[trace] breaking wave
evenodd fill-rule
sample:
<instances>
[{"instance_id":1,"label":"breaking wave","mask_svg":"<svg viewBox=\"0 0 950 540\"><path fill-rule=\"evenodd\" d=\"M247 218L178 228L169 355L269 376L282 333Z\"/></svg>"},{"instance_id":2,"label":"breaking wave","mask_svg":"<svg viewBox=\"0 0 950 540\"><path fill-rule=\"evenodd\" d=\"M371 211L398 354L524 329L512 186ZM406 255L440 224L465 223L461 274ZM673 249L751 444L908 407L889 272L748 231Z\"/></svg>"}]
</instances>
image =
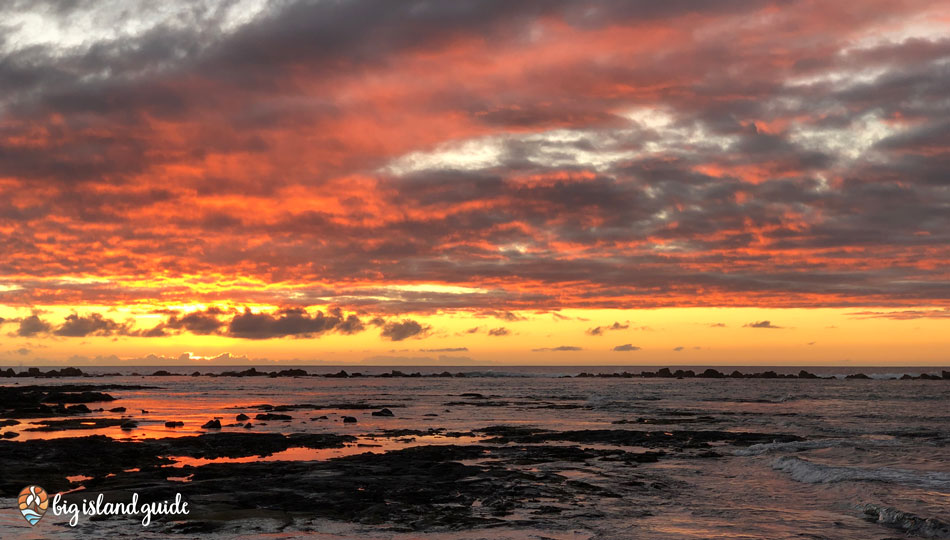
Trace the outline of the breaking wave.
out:
<instances>
[{"instance_id":1,"label":"breaking wave","mask_svg":"<svg viewBox=\"0 0 950 540\"><path fill-rule=\"evenodd\" d=\"M772 463L772 468L789 474L794 480L805 483L831 483L845 481L864 481L900 484L917 487L926 487L937 490L950 492L950 474L939 472L927 472L883 467L885 468L870 469L855 467L824 465L793 456L785 456L777 459Z\"/></svg>"}]
</instances>

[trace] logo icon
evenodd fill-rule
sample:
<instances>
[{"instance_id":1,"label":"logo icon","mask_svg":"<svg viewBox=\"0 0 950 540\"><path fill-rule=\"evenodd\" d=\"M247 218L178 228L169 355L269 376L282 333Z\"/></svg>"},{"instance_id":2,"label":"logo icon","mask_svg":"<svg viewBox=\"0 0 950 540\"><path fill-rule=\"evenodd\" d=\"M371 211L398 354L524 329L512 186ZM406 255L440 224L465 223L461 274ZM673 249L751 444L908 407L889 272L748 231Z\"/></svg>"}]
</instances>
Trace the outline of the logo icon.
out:
<instances>
[{"instance_id":1,"label":"logo icon","mask_svg":"<svg viewBox=\"0 0 950 540\"><path fill-rule=\"evenodd\" d=\"M45 514L49 505L49 499L47 493L41 486L31 485L22 489L18 496L18 504L20 511L24 517L31 526L35 526Z\"/></svg>"}]
</instances>

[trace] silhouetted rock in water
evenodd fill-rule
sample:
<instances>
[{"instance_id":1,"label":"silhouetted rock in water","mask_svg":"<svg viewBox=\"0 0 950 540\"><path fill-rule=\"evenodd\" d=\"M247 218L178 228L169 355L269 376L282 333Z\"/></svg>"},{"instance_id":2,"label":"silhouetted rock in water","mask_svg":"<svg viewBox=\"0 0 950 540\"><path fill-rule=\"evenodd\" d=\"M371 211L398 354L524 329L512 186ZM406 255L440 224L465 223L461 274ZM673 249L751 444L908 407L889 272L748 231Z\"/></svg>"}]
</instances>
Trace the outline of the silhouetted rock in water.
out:
<instances>
[{"instance_id":1,"label":"silhouetted rock in water","mask_svg":"<svg viewBox=\"0 0 950 540\"><path fill-rule=\"evenodd\" d=\"M722 378L726 376L717 370L710 368L702 372L698 377L711 378Z\"/></svg>"},{"instance_id":2,"label":"silhouetted rock in water","mask_svg":"<svg viewBox=\"0 0 950 540\"><path fill-rule=\"evenodd\" d=\"M256 414L255 419L261 421L287 421L292 420L292 416L283 414L266 413Z\"/></svg>"},{"instance_id":3,"label":"silhouetted rock in water","mask_svg":"<svg viewBox=\"0 0 950 540\"><path fill-rule=\"evenodd\" d=\"M72 392L54 392L49 393L43 398L43 402L48 403L88 403L114 401L116 398L108 394L100 392L85 391L76 393Z\"/></svg>"},{"instance_id":4,"label":"silhouetted rock in water","mask_svg":"<svg viewBox=\"0 0 950 540\"><path fill-rule=\"evenodd\" d=\"M656 376L659 377L671 378L674 376L673 375L669 368L661 368L661 369L657 371Z\"/></svg>"},{"instance_id":5,"label":"silhouetted rock in water","mask_svg":"<svg viewBox=\"0 0 950 540\"><path fill-rule=\"evenodd\" d=\"M392 417L395 415L394 414L391 410L387 408L380 409L382 410L372 412L371 414L372 416L383 417Z\"/></svg>"},{"instance_id":6,"label":"silhouetted rock in water","mask_svg":"<svg viewBox=\"0 0 950 540\"><path fill-rule=\"evenodd\" d=\"M235 371L226 371L221 373L220 376L225 377L239 377L268 376L269 374L265 372L258 371L253 367L239 372Z\"/></svg>"},{"instance_id":7,"label":"silhouetted rock in water","mask_svg":"<svg viewBox=\"0 0 950 540\"><path fill-rule=\"evenodd\" d=\"M173 374L166 370L159 370L152 373L152 376L172 376Z\"/></svg>"},{"instance_id":8,"label":"silhouetted rock in water","mask_svg":"<svg viewBox=\"0 0 950 540\"><path fill-rule=\"evenodd\" d=\"M427 413L422 416L426 417L438 417L439 415L435 413Z\"/></svg>"},{"instance_id":9,"label":"silhouetted rock in water","mask_svg":"<svg viewBox=\"0 0 950 540\"><path fill-rule=\"evenodd\" d=\"M126 412L126 408L124 407L116 407L108 410L110 411L108 412L118 413L122 413Z\"/></svg>"},{"instance_id":10,"label":"silhouetted rock in water","mask_svg":"<svg viewBox=\"0 0 950 540\"><path fill-rule=\"evenodd\" d=\"M798 375L798 378L803 379L816 379L819 377L816 375L811 373L804 370L801 370Z\"/></svg>"},{"instance_id":11,"label":"silhouetted rock in water","mask_svg":"<svg viewBox=\"0 0 950 540\"><path fill-rule=\"evenodd\" d=\"M167 427L171 428L182 427L184 426L184 422L178 421L167 421L163 424Z\"/></svg>"},{"instance_id":12,"label":"silhouetted rock in water","mask_svg":"<svg viewBox=\"0 0 950 540\"><path fill-rule=\"evenodd\" d=\"M4 432L0 438L6 439L10 439L15 438L19 436L19 434L15 432L11 432L7 431L9 432Z\"/></svg>"},{"instance_id":13,"label":"silhouetted rock in water","mask_svg":"<svg viewBox=\"0 0 950 540\"><path fill-rule=\"evenodd\" d=\"M871 379L870 377L862 373L858 373L856 374L847 375L844 379L857 379L866 380Z\"/></svg>"},{"instance_id":14,"label":"silhouetted rock in water","mask_svg":"<svg viewBox=\"0 0 950 540\"><path fill-rule=\"evenodd\" d=\"M690 378L695 376L695 373L691 370L676 370L676 371L673 375L674 377L679 378Z\"/></svg>"},{"instance_id":15,"label":"silhouetted rock in water","mask_svg":"<svg viewBox=\"0 0 950 540\"><path fill-rule=\"evenodd\" d=\"M324 377L331 378L348 378L349 374L344 370L340 370L340 371L334 374L328 374L324 375Z\"/></svg>"},{"instance_id":16,"label":"silhouetted rock in water","mask_svg":"<svg viewBox=\"0 0 950 540\"><path fill-rule=\"evenodd\" d=\"M250 418L246 415L242 413L236 416L236 420L239 421L245 421L249 419Z\"/></svg>"},{"instance_id":17,"label":"silhouetted rock in water","mask_svg":"<svg viewBox=\"0 0 950 540\"><path fill-rule=\"evenodd\" d=\"M950 371L943 370L941 374L942 375L942 379L946 380L950 380Z\"/></svg>"},{"instance_id":18,"label":"silhouetted rock in water","mask_svg":"<svg viewBox=\"0 0 950 540\"><path fill-rule=\"evenodd\" d=\"M300 377L309 376L308 372L302 369L294 368L296 369L288 369L282 370L276 373L271 374L272 377Z\"/></svg>"},{"instance_id":19,"label":"silhouetted rock in water","mask_svg":"<svg viewBox=\"0 0 950 540\"><path fill-rule=\"evenodd\" d=\"M356 423L358 422L356 418L351 416L343 416L342 419L343 423Z\"/></svg>"},{"instance_id":20,"label":"silhouetted rock in water","mask_svg":"<svg viewBox=\"0 0 950 540\"><path fill-rule=\"evenodd\" d=\"M553 441L565 441L583 443L597 443L618 444L630 446L661 447L682 449L691 448L708 448L710 442L722 442L739 445L747 445L764 443L801 441L805 439L794 435L707 430L697 431L654 431L608 430L610 429L562 431L528 430L524 428L501 426L495 426L474 431L495 436L485 442L494 443L539 443Z\"/></svg>"},{"instance_id":21,"label":"silhouetted rock in water","mask_svg":"<svg viewBox=\"0 0 950 540\"><path fill-rule=\"evenodd\" d=\"M249 422L247 422L244 426L245 429L249 429L253 428L253 423Z\"/></svg>"},{"instance_id":22,"label":"silhouetted rock in water","mask_svg":"<svg viewBox=\"0 0 950 540\"><path fill-rule=\"evenodd\" d=\"M0 420L0 427L6 427L15 425L19 425L20 423L19 421L10 419L11 420Z\"/></svg>"},{"instance_id":23,"label":"silhouetted rock in water","mask_svg":"<svg viewBox=\"0 0 950 540\"><path fill-rule=\"evenodd\" d=\"M900 380L913 380L914 378L914 377L908 374L903 374L900 378Z\"/></svg>"},{"instance_id":24,"label":"silhouetted rock in water","mask_svg":"<svg viewBox=\"0 0 950 540\"><path fill-rule=\"evenodd\" d=\"M123 422L120 426L122 430L130 430L134 429L138 427L138 423L136 421L132 420L128 420Z\"/></svg>"},{"instance_id":25,"label":"silhouetted rock in water","mask_svg":"<svg viewBox=\"0 0 950 540\"><path fill-rule=\"evenodd\" d=\"M24 431L45 432L53 432L71 430L96 429L121 426L129 421L128 419L96 418L74 418L76 419L44 420L33 423L39 427L31 427Z\"/></svg>"},{"instance_id":26,"label":"silhouetted rock in water","mask_svg":"<svg viewBox=\"0 0 950 540\"><path fill-rule=\"evenodd\" d=\"M221 424L219 420L218 419L214 419L207 422L200 427L203 429L219 429L221 428Z\"/></svg>"},{"instance_id":27,"label":"silhouetted rock in water","mask_svg":"<svg viewBox=\"0 0 950 540\"><path fill-rule=\"evenodd\" d=\"M96 391L92 389L120 388L141 389L147 387L114 385L65 385L51 386L28 385L24 386L0 386L0 418L39 418L53 416L67 416L87 413L91 410L83 404L89 403L115 400L111 395ZM78 404L69 406L66 404Z\"/></svg>"},{"instance_id":28,"label":"silhouetted rock in water","mask_svg":"<svg viewBox=\"0 0 950 540\"><path fill-rule=\"evenodd\" d=\"M39 368L34 367L22 372L16 374L12 368L5 370L0 370L0 377L23 377L46 378L71 377L78 377L86 375L78 368L72 367L68 367L57 370L51 370L43 373Z\"/></svg>"}]
</instances>

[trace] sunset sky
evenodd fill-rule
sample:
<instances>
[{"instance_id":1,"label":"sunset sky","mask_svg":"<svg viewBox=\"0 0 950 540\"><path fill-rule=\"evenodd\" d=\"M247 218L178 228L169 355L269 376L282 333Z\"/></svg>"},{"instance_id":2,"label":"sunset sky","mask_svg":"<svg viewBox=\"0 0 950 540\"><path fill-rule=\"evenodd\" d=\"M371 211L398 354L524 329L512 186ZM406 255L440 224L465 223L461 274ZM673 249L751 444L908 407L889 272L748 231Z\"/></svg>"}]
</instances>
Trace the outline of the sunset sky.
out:
<instances>
[{"instance_id":1,"label":"sunset sky","mask_svg":"<svg viewBox=\"0 0 950 540\"><path fill-rule=\"evenodd\" d=\"M335 364L950 365L950 3L927 1L820 2L816 1L407 1L373 0L181 2L21 1L0 3L0 365L328 363Z\"/></svg>"}]
</instances>

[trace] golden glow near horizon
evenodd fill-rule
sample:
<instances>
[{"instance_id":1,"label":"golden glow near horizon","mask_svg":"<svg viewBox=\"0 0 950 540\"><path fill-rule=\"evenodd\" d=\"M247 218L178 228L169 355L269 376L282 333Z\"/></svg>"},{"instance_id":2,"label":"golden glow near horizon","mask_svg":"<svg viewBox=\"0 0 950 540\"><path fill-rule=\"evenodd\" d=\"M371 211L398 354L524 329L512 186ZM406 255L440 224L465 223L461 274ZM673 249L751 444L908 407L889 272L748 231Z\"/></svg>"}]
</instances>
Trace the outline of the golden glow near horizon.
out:
<instances>
[{"instance_id":1,"label":"golden glow near horizon","mask_svg":"<svg viewBox=\"0 0 950 540\"><path fill-rule=\"evenodd\" d=\"M370 326L353 336L330 332L310 338L242 339L218 335L183 334L156 338L121 335L70 337L16 337L14 322L4 326L0 364L73 364L80 365L162 364L181 365L182 354L188 354L188 363L234 364L279 362L300 364L487 365L887 365L946 366L949 341L944 320L932 318L897 320L881 315L903 312L892 310L852 309L665 308L646 310L618 310L612 309L508 312L508 319L462 312L412 316L427 330L418 336L395 341L380 338L380 328ZM88 306L88 313L107 313L133 331L151 329L163 316L153 308ZM36 313L53 322L85 311L49 305L32 310L0 309L0 315L9 321ZM205 311L212 305L175 306L185 313ZM273 307L256 305L254 311L264 313Z\"/></svg>"}]
</instances>

